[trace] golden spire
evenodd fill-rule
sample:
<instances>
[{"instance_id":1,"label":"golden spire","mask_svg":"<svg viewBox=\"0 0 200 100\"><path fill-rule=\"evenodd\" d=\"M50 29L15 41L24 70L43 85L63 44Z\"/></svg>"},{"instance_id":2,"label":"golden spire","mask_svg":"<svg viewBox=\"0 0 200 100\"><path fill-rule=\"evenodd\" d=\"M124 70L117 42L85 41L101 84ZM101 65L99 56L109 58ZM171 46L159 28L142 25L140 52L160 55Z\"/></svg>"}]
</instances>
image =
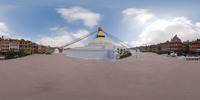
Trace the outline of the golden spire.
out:
<instances>
[{"instance_id":1,"label":"golden spire","mask_svg":"<svg viewBox=\"0 0 200 100\"><path fill-rule=\"evenodd\" d=\"M100 26L98 30L97 38L100 37L101 37L105 38L105 36L102 31L102 28Z\"/></svg>"}]
</instances>

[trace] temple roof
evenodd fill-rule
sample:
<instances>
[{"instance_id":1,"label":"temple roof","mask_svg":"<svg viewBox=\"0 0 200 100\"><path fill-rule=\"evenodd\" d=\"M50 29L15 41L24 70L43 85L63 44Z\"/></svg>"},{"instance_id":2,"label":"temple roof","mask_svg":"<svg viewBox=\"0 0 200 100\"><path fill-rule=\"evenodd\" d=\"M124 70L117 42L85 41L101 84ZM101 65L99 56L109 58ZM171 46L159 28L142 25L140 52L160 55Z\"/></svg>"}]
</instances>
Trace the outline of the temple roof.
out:
<instances>
[{"instance_id":1,"label":"temple roof","mask_svg":"<svg viewBox=\"0 0 200 100\"><path fill-rule=\"evenodd\" d=\"M173 39L170 40L173 42L178 42L176 41L181 42L181 39L178 38L176 34L173 38Z\"/></svg>"}]
</instances>

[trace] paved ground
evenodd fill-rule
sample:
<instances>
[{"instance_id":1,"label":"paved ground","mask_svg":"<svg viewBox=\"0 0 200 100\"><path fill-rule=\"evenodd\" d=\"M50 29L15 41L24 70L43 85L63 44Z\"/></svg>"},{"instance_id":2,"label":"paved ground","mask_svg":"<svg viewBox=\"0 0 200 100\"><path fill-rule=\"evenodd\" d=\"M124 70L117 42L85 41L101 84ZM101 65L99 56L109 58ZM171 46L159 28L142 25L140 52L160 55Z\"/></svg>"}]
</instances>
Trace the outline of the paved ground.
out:
<instances>
[{"instance_id":1,"label":"paved ground","mask_svg":"<svg viewBox=\"0 0 200 100\"><path fill-rule=\"evenodd\" d=\"M200 100L200 61L187 61L179 60L175 58L171 58L158 55L150 53L137 53L138 58L136 60L136 55L133 56L125 59L115 61L105 60L88 60L68 57L61 54L51 55L33 55L26 57L12 60L8 60L0 61L0 100Z\"/></svg>"}]
</instances>

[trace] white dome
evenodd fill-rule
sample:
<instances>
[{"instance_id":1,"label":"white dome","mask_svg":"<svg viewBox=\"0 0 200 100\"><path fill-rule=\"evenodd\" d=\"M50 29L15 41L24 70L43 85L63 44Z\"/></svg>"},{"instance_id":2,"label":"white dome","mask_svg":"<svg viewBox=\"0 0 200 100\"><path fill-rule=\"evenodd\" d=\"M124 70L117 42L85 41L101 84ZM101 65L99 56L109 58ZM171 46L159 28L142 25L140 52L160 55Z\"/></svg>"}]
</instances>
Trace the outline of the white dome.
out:
<instances>
[{"instance_id":1,"label":"white dome","mask_svg":"<svg viewBox=\"0 0 200 100\"><path fill-rule=\"evenodd\" d=\"M100 38L96 38L89 43L89 45L113 45L112 42L111 42L105 38L98 37Z\"/></svg>"}]
</instances>

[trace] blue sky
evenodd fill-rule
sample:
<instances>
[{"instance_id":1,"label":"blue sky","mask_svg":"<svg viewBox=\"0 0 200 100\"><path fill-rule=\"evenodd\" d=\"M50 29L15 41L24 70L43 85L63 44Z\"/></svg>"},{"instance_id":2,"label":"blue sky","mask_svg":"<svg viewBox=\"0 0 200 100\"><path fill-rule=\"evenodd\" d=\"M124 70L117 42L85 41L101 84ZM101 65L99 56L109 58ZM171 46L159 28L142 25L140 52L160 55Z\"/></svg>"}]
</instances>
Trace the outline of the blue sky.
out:
<instances>
[{"instance_id":1,"label":"blue sky","mask_svg":"<svg viewBox=\"0 0 200 100\"><path fill-rule=\"evenodd\" d=\"M13 38L23 38L39 43L46 45L56 46L60 46L80 36L96 31L98 27L102 27L104 31L116 36L123 41L133 46L154 44L166 41L171 39L173 35L177 34L182 40L192 40L200 38L200 5L199 7L200 1L196 0L50 0L0 0L0 35L7 36ZM74 45L75 46L82 46L88 43L88 42L95 37L93 36L89 38Z\"/></svg>"}]
</instances>

